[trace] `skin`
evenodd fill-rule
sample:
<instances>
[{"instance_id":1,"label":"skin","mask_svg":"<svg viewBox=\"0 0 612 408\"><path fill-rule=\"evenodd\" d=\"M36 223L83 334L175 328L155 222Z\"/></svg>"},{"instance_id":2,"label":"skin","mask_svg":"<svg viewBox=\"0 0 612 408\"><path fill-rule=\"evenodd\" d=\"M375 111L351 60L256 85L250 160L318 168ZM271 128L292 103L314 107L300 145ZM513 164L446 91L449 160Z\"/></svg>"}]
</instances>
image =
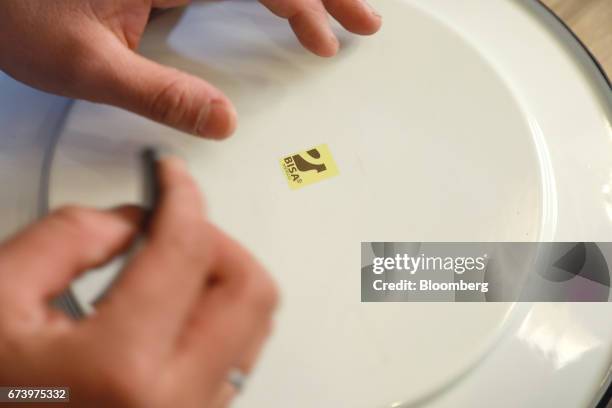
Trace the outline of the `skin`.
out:
<instances>
[{"instance_id":1,"label":"skin","mask_svg":"<svg viewBox=\"0 0 612 408\"><path fill-rule=\"evenodd\" d=\"M160 164L162 199L144 242L92 316L77 322L51 307L48 301L64 291L79 273L104 264L129 247L140 228L141 210L130 206L103 211L79 207L61 208L0 245L0 384L15 386L70 386L71 406L143 408L180 407L227 407L235 393L227 381L229 370L234 366L249 374L271 329L273 312L278 300L277 288L268 274L249 253L207 220L197 187L180 161L166 158ZM167 125L203 137L224 138L236 128L236 112L223 93L202 79L146 59L136 52L152 8L165 8L186 5L188 0L3 0L0 9L0 69L18 80L47 92L118 106ZM338 42L327 23L330 14L348 30L358 34L372 34L380 28L381 17L361 0L260 0L273 13L288 20L301 44L316 54L327 58L338 52Z\"/></svg>"},{"instance_id":2,"label":"skin","mask_svg":"<svg viewBox=\"0 0 612 408\"><path fill-rule=\"evenodd\" d=\"M220 91L203 79L157 64L135 53L144 30L152 7L167 8L188 4L189 0L3 0L0 16L0 69L22 82L53 93L118 106L180 130L204 137L222 138L231 134L236 127L237 117L231 102ZM338 50L339 44L327 21L330 15L351 32L364 35L376 33L381 24L381 17L363 0L261 0L262 4L279 17L287 19L300 42L313 53L325 57L334 56Z\"/></svg>"},{"instance_id":3,"label":"skin","mask_svg":"<svg viewBox=\"0 0 612 408\"><path fill-rule=\"evenodd\" d=\"M246 373L251 371L259 351L269 332L278 297L274 282L251 255L207 220L202 209L202 200L195 184L180 161L176 159L166 159L160 163L162 198L143 245L130 261L109 293L99 305L94 315L82 321L74 321L50 306L48 301L66 289L72 279L84 270L103 264L128 247L139 230L140 210L132 206L103 211L74 207L61 209L16 235L0 247L0 384L15 386L69 386L71 390L71 406L148 408L163 407L224 407L233 398L233 389L226 380L230 369L236 366Z\"/></svg>"}]
</instances>

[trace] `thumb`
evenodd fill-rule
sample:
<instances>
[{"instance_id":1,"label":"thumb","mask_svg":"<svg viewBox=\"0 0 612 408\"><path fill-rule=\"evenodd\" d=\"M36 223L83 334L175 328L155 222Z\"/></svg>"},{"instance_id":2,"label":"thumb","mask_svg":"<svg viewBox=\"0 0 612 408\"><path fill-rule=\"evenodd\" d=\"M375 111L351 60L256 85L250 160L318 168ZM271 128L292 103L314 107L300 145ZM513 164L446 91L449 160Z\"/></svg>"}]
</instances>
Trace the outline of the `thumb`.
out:
<instances>
[{"instance_id":1,"label":"thumb","mask_svg":"<svg viewBox=\"0 0 612 408\"><path fill-rule=\"evenodd\" d=\"M116 43L110 58L104 59L113 63L104 65L95 75L97 93L94 99L100 102L118 106L161 123L195 135L219 139L229 136L235 130L237 118L236 111L226 96L213 86L200 78L175 69L158 64L139 55L122 44Z\"/></svg>"}]
</instances>

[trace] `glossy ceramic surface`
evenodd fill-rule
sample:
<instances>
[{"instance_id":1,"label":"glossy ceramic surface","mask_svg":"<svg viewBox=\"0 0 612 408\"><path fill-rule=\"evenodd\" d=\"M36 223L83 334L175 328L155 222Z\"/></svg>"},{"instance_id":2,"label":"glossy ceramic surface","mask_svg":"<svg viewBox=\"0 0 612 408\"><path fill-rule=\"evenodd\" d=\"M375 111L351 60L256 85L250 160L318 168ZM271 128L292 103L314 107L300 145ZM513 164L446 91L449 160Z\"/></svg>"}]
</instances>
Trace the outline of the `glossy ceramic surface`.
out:
<instances>
[{"instance_id":1,"label":"glossy ceramic surface","mask_svg":"<svg viewBox=\"0 0 612 408\"><path fill-rule=\"evenodd\" d=\"M612 100L606 83L572 39L533 2L466 0L461 2L390 0L377 3L386 23L380 35L364 41L342 34L343 50L335 60L320 60L305 53L294 40L287 26L251 1L197 2L184 13L172 12L153 21L141 51L153 59L202 75L225 91L236 103L241 119L239 133L223 144L196 140L116 109L80 102L70 112L54 155L49 198L52 207L69 202L106 206L139 199L139 177L134 156L145 144L162 144L186 158L206 195L212 219L251 249L275 275L285 295L277 330L238 407L382 407L426 403L433 407L480 406L587 406L596 400L612 360L611 304L359 304L359 241L490 240L609 240L612 236ZM339 166L340 176L295 192L288 189L278 162L285 155L327 142ZM117 268L113 264L105 271L92 274L74 285L75 295L85 310Z\"/></svg>"}]
</instances>

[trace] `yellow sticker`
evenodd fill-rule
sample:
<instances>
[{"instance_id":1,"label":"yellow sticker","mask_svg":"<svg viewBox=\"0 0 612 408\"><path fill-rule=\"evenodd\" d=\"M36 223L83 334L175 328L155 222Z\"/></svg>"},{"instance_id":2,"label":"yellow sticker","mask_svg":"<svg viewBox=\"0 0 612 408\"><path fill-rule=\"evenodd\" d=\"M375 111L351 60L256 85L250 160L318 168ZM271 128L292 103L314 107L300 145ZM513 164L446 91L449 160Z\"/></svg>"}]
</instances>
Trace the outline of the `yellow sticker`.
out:
<instances>
[{"instance_id":1,"label":"yellow sticker","mask_svg":"<svg viewBox=\"0 0 612 408\"><path fill-rule=\"evenodd\" d=\"M338 175L339 171L328 147L325 143L306 151L302 151L288 156L281 159L280 163L288 182L290 188L295 190L309 185Z\"/></svg>"}]
</instances>

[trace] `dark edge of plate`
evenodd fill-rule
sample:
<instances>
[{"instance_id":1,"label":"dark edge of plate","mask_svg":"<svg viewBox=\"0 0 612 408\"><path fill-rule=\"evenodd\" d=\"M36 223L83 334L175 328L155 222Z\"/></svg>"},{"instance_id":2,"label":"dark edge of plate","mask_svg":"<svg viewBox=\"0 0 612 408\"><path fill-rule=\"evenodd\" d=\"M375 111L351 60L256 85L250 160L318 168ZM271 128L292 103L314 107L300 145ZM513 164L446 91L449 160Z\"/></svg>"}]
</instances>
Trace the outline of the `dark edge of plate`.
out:
<instances>
[{"instance_id":1,"label":"dark edge of plate","mask_svg":"<svg viewBox=\"0 0 612 408\"><path fill-rule=\"evenodd\" d=\"M599 72L611 91L612 91L612 83L610 78L602 65L597 58L575 32L549 7L540 0L532 0L535 4L539 5L541 9L547 12L574 40L580 47L591 61ZM599 394L595 396L592 406L595 408L609 408L612 404L612 368L611 366L607 373L607 377L603 379Z\"/></svg>"},{"instance_id":2,"label":"dark edge of plate","mask_svg":"<svg viewBox=\"0 0 612 408\"><path fill-rule=\"evenodd\" d=\"M554 12L551 8L544 4L542 0L533 0L543 9L549 13L565 30L575 41L584 51L600 73L603 78L608 85L608 86L612 91L612 83L610 78L605 70L603 66L596 57L586 45L572 29Z\"/></svg>"},{"instance_id":3,"label":"dark edge of plate","mask_svg":"<svg viewBox=\"0 0 612 408\"><path fill-rule=\"evenodd\" d=\"M60 117L55 121L49 142L45 150L43 159L40 170L39 199L37 211L38 219L46 216L49 212L50 183L51 179L51 170L57 144L59 140L61 133L64 128L70 112L75 100L69 100L62 112ZM83 311L72 294L71 289L67 289L65 293L52 300L52 305L63 310L73 318L77 318L83 316Z\"/></svg>"},{"instance_id":4,"label":"dark edge of plate","mask_svg":"<svg viewBox=\"0 0 612 408\"><path fill-rule=\"evenodd\" d=\"M611 405L612 399L612 382L602 397L599 403L597 404L595 408L609 408L612 404Z\"/></svg>"}]
</instances>

